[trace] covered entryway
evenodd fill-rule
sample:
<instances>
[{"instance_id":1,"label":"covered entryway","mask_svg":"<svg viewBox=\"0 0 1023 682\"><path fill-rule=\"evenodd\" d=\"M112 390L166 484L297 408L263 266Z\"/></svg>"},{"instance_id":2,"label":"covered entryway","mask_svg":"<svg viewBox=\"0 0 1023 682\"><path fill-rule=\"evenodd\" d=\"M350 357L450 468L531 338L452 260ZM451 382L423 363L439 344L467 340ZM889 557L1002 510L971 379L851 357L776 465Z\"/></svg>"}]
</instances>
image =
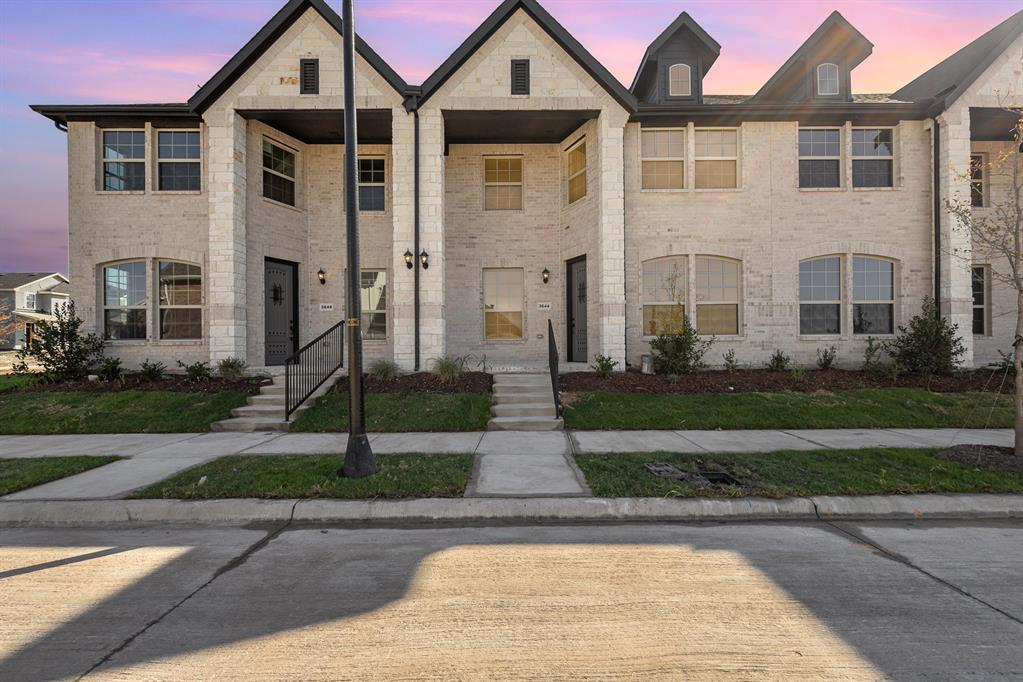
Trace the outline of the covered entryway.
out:
<instances>
[{"instance_id":1,"label":"covered entryway","mask_svg":"<svg viewBox=\"0 0 1023 682\"><path fill-rule=\"evenodd\" d=\"M586 362L588 357L587 340L587 292L586 257L582 256L566 262L566 313L567 337L566 346L568 362Z\"/></svg>"},{"instance_id":2,"label":"covered entryway","mask_svg":"<svg viewBox=\"0 0 1023 682\"><path fill-rule=\"evenodd\" d=\"M265 262L264 294L265 328L265 362L267 366L282 365L289 356L298 350L298 293L297 264L291 262L267 258Z\"/></svg>"}]
</instances>

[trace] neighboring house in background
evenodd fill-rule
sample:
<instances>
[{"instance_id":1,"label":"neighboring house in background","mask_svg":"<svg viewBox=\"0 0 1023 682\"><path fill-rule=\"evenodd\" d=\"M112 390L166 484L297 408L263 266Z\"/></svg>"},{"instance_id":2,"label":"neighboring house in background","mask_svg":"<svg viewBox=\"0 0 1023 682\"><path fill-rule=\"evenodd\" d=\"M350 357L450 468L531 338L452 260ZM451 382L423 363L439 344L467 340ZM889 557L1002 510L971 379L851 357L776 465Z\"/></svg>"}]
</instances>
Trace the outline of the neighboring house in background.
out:
<instances>
[{"instance_id":1,"label":"neighboring house in background","mask_svg":"<svg viewBox=\"0 0 1023 682\"><path fill-rule=\"evenodd\" d=\"M534 0L507 0L421 85L408 85L363 41L356 36L362 325L367 359L388 358L411 370L443 355L485 357L490 368L546 366L549 318L564 359L589 363L597 353L635 366L660 322L680 308L701 334L718 339L711 362L733 347L740 362L760 365L779 347L800 364L813 365L819 348L836 346L840 364L859 365L868 337L890 338L930 294L963 333L968 367L994 359L1012 344L1015 295L991 285L990 262L971 260L972 246L943 208L944 199L972 196L977 211L987 211L1006 194L1004 179L966 170L1010 146L1013 117L1002 110L998 96L1023 97L1023 12L1017 13L892 95L853 94L853 72L874 46L835 11L754 95L712 95L702 86L722 47L684 12L651 43L627 89ZM345 317L341 20L322 0L292 0L185 104L34 105L68 135L71 275L78 313L109 340L108 351L132 366L147 358L168 363L243 357L251 366L274 365Z\"/></svg>"},{"instance_id":2,"label":"neighboring house in background","mask_svg":"<svg viewBox=\"0 0 1023 682\"><path fill-rule=\"evenodd\" d=\"M53 320L52 314L56 306L63 305L69 300L70 288L68 279L59 273L34 272L36 273L0 273L0 300L4 305L0 306L17 325L14 334L0 340L0 350L23 349L33 337L35 326L38 322Z\"/></svg>"}]
</instances>

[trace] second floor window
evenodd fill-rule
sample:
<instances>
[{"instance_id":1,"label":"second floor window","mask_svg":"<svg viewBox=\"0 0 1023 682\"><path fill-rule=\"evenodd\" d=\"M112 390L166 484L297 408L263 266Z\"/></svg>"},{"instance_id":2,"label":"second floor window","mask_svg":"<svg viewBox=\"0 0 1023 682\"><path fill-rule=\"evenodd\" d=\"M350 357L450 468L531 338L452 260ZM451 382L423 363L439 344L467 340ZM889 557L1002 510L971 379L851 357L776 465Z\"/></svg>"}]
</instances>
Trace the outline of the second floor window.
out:
<instances>
[{"instance_id":1,"label":"second floor window","mask_svg":"<svg viewBox=\"0 0 1023 682\"><path fill-rule=\"evenodd\" d=\"M200 156L200 131L185 131L158 131L158 189L162 191L199 191L201 187Z\"/></svg>"},{"instance_id":2,"label":"second floor window","mask_svg":"<svg viewBox=\"0 0 1023 682\"><path fill-rule=\"evenodd\" d=\"M567 155L568 199L569 205L584 197L587 193L586 152L586 142L582 140L568 150Z\"/></svg>"},{"instance_id":3,"label":"second floor window","mask_svg":"<svg viewBox=\"0 0 1023 682\"><path fill-rule=\"evenodd\" d=\"M641 134L641 189L683 189L685 162L684 158L685 144L685 131L681 129L642 129Z\"/></svg>"},{"instance_id":4,"label":"second floor window","mask_svg":"<svg viewBox=\"0 0 1023 682\"><path fill-rule=\"evenodd\" d=\"M25 310L36 310L36 306L37 302L36 294L32 293L25 294Z\"/></svg>"},{"instance_id":5,"label":"second floor window","mask_svg":"<svg viewBox=\"0 0 1023 682\"><path fill-rule=\"evenodd\" d=\"M140 130L121 130L119 131L102 131L103 154L103 191L145 191L145 132Z\"/></svg>"},{"instance_id":6,"label":"second floor window","mask_svg":"<svg viewBox=\"0 0 1023 682\"><path fill-rule=\"evenodd\" d=\"M484 162L484 210L521 210L523 205L522 157L485 157Z\"/></svg>"},{"instance_id":7,"label":"second floor window","mask_svg":"<svg viewBox=\"0 0 1023 682\"><path fill-rule=\"evenodd\" d=\"M840 186L841 138L840 128L819 129L812 128L798 130L799 188L836 188Z\"/></svg>"},{"instance_id":8,"label":"second floor window","mask_svg":"<svg viewBox=\"0 0 1023 682\"><path fill-rule=\"evenodd\" d=\"M821 96L833 96L839 94L839 69L837 65L833 63L824 63L817 66L817 94Z\"/></svg>"},{"instance_id":9,"label":"second floor window","mask_svg":"<svg viewBox=\"0 0 1023 682\"><path fill-rule=\"evenodd\" d=\"M263 143L263 197L292 206L295 205L295 153L264 138Z\"/></svg>"},{"instance_id":10,"label":"second floor window","mask_svg":"<svg viewBox=\"0 0 1023 682\"><path fill-rule=\"evenodd\" d=\"M894 186L893 177L893 163L894 157L893 128L853 128L852 133L852 141L853 187L877 188Z\"/></svg>"},{"instance_id":11,"label":"second floor window","mask_svg":"<svg viewBox=\"0 0 1023 682\"><path fill-rule=\"evenodd\" d=\"M738 142L738 131L734 129L695 129L695 188L700 189L724 189L737 188Z\"/></svg>"},{"instance_id":12,"label":"second floor window","mask_svg":"<svg viewBox=\"0 0 1023 682\"><path fill-rule=\"evenodd\" d=\"M385 211L385 158L358 158L358 177L359 211Z\"/></svg>"}]
</instances>

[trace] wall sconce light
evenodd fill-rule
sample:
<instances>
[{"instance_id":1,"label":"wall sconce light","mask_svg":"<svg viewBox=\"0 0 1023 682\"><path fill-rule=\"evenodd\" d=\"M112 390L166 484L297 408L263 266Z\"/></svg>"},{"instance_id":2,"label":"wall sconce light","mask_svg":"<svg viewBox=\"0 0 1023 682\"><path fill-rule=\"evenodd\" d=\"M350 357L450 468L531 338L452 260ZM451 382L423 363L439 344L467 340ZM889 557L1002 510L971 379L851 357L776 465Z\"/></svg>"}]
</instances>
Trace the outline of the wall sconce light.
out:
<instances>
[{"instance_id":1,"label":"wall sconce light","mask_svg":"<svg viewBox=\"0 0 1023 682\"><path fill-rule=\"evenodd\" d=\"M542 272L542 279L544 284L548 284L550 277L550 273L549 269L545 267Z\"/></svg>"},{"instance_id":2,"label":"wall sconce light","mask_svg":"<svg viewBox=\"0 0 1023 682\"><path fill-rule=\"evenodd\" d=\"M420 259L423 270L428 269L429 265L429 255L425 249L420 253Z\"/></svg>"},{"instance_id":3,"label":"wall sconce light","mask_svg":"<svg viewBox=\"0 0 1023 682\"><path fill-rule=\"evenodd\" d=\"M318 270L317 274L319 281L322 285L326 283L326 274L325 272L322 268Z\"/></svg>"},{"instance_id":4,"label":"wall sconce light","mask_svg":"<svg viewBox=\"0 0 1023 682\"><path fill-rule=\"evenodd\" d=\"M405 264L408 269L412 269L414 266L414 256L411 251L407 249L404 255Z\"/></svg>"}]
</instances>

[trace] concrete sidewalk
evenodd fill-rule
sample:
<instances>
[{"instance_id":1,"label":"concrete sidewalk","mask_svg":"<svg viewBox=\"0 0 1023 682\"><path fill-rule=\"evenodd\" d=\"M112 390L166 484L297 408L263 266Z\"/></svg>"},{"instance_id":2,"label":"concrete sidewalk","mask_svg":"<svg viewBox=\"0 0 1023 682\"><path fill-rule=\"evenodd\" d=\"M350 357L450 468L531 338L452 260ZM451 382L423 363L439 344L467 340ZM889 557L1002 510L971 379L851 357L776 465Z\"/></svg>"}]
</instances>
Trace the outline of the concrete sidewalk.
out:
<instances>
[{"instance_id":1,"label":"concrete sidewalk","mask_svg":"<svg viewBox=\"0 0 1023 682\"><path fill-rule=\"evenodd\" d=\"M426 453L472 453L478 457L467 497L491 497L581 496L590 494L570 455L575 452L605 453L666 451L673 452L766 452L796 449L804 450L877 447L923 448L965 443L1012 445L1013 430L945 429L833 429L825 430L669 431L484 432L371 434L370 443L375 453L421 452ZM33 436L0 436L0 458L39 457L74 455L118 455L127 459L8 496L5 500L106 499L122 497L134 490L219 457L238 454L254 455L344 453L347 441L346 433L241 433L223 432L199 434L117 434Z\"/></svg>"}]
</instances>

